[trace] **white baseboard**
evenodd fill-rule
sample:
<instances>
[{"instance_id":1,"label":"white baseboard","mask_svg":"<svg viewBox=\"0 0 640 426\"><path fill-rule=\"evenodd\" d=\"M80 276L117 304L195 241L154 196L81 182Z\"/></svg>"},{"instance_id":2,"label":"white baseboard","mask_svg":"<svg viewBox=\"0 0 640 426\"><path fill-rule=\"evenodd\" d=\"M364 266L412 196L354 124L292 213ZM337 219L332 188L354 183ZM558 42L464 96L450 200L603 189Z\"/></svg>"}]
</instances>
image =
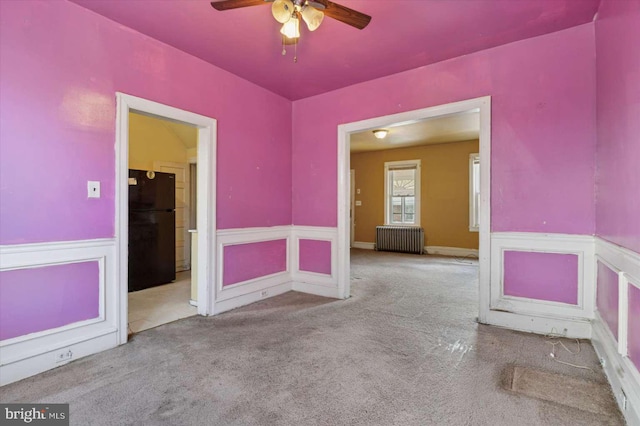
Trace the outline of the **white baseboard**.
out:
<instances>
[{"instance_id":1,"label":"white baseboard","mask_svg":"<svg viewBox=\"0 0 640 426\"><path fill-rule=\"evenodd\" d=\"M190 305L196 307L198 306L197 301L192 299L190 299L189 302Z\"/></svg>"},{"instance_id":2,"label":"white baseboard","mask_svg":"<svg viewBox=\"0 0 640 426\"><path fill-rule=\"evenodd\" d=\"M617 350L617 345L612 335L604 324L600 315L596 311L596 318L593 323L593 334L592 343L601 361L603 368L611 386L615 397L620 409L624 416L627 424L634 426L640 425L640 374L628 357L622 357Z\"/></svg>"},{"instance_id":3,"label":"white baseboard","mask_svg":"<svg viewBox=\"0 0 640 426\"><path fill-rule=\"evenodd\" d=\"M305 282L292 282L292 290L316 295L330 298L341 299L338 287L334 286L321 285Z\"/></svg>"},{"instance_id":4,"label":"white baseboard","mask_svg":"<svg viewBox=\"0 0 640 426\"><path fill-rule=\"evenodd\" d=\"M550 333L563 335L569 338L573 338L590 339L592 334L592 326L590 321L586 319L575 319L559 318L547 316L539 316L491 310L487 313L487 319L486 324L526 332L545 335Z\"/></svg>"},{"instance_id":5,"label":"white baseboard","mask_svg":"<svg viewBox=\"0 0 640 426\"><path fill-rule=\"evenodd\" d=\"M223 286L221 282L218 283L217 297L215 303L217 304L223 301L239 297L245 294L255 293L261 291L266 290L274 286L291 281L291 274L286 271L255 278L241 282Z\"/></svg>"},{"instance_id":6,"label":"white baseboard","mask_svg":"<svg viewBox=\"0 0 640 426\"><path fill-rule=\"evenodd\" d=\"M424 249L427 254L434 255L452 256L459 257L463 257L472 256L478 258L479 254L479 249L459 248L455 247L433 246L425 246Z\"/></svg>"},{"instance_id":7,"label":"white baseboard","mask_svg":"<svg viewBox=\"0 0 640 426\"><path fill-rule=\"evenodd\" d=\"M450 256L462 257L471 256L478 257L479 253L479 249L473 249L452 247L436 246L425 246L424 249L427 254ZM375 250L375 243L367 242L361 242L355 241L351 246L352 248L370 250Z\"/></svg>"},{"instance_id":8,"label":"white baseboard","mask_svg":"<svg viewBox=\"0 0 640 426\"><path fill-rule=\"evenodd\" d=\"M355 241L357 242L353 242L351 246L353 248L359 249L374 250L375 248L375 243L365 242L359 242Z\"/></svg>"},{"instance_id":9,"label":"white baseboard","mask_svg":"<svg viewBox=\"0 0 640 426\"><path fill-rule=\"evenodd\" d=\"M220 301L216 301L214 315L215 315L256 302L282 294L292 290L292 284L290 280L282 283L266 288L248 293L242 294L236 297Z\"/></svg>"},{"instance_id":10,"label":"white baseboard","mask_svg":"<svg viewBox=\"0 0 640 426\"><path fill-rule=\"evenodd\" d=\"M114 327L111 332L103 335L66 345L62 341L62 346L39 351L36 355L20 359L0 366L0 387L60 366L84 357L118 346L118 336L117 331ZM56 354L71 351L72 355L72 359L62 362L56 362Z\"/></svg>"}]
</instances>

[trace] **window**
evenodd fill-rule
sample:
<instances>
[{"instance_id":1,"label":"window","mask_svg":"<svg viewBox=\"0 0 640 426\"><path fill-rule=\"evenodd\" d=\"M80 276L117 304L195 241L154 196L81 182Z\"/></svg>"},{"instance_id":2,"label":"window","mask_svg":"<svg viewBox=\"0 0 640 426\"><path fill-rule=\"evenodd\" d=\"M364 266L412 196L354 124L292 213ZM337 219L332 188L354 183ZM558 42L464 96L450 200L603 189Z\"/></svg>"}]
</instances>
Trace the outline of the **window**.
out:
<instances>
[{"instance_id":1,"label":"window","mask_svg":"<svg viewBox=\"0 0 640 426\"><path fill-rule=\"evenodd\" d=\"M470 154L469 165L469 219L470 217L469 226L469 231L478 233L479 229L480 192L480 163L479 154L475 153L476 154Z\"/></svg>"},{"instance_id":2,"label":"window","mask_svg":"<svg viewBox=\"0 0 640 426\"><path fill-rule=\"evenodd\" d=\"M408 160L410 161L392 162L385 162L385 224L392 225L407 225L420 226L420 160Z\"/></svg>"}]
</instances>

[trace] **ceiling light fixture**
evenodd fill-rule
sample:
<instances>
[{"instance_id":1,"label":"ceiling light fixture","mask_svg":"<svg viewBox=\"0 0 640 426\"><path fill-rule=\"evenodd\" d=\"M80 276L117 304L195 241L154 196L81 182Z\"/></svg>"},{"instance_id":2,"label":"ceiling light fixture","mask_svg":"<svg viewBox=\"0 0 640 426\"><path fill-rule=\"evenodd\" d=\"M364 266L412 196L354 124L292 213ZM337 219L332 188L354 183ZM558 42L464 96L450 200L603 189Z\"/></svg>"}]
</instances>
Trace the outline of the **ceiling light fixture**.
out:
<instances>
[{"instance_id":1,"label":"ceiling light fixture","mask_svg":"<svg viewBox=\"0 0 640 426\"><path fill-rule=\"evenodd\" d=\"M384 139L390 131L383 129L378 129L372 131L374 135L377 139Z\"/></svg>"},{"instance_id":2,"label":"ceiling light fixture","mask_svg":"<svg viewBox=\"0 0 640 426\"><path fill-rule=\"evenodd\" d=\"M283 25L281 29L283 48L282 54L286 55L286 45L293 44L296 51L293 62L297 62L297 44L300 37L300 20L304 21L309 31L315 31L322 23L325 15L331 18L361 30L368 26L371 20L371 16L365 14L333 2L329 0L215 0L210 3L215 10L222 11L262 5L271 3L271 10L276 21Z\"/></svg>"},{"instance_id":3,"label":"ceiling light fixture","mask_svg":"<svg viewBox=\"0 0 640 426\"><path fill-rule=\"evenodd\" d=\"M300 36L299 25L299 21L298 17L294 15L281 27L280 33L284 36L290 39L298 39Z\"/></svg>"},{"instance_id":4,"label":"ceiling light fixture","mask_svg":"<svg viewBox=\"0 0 640 426\"><path fill-rule=\"evenodd\" d=\"M294 62L297 62L297 44L300 37L300 18L305 22L309 31L315 31L323 21L324 15L322 11L326 7L321 3L310 0L275 0L272 4L272 14L278 23L284 24L279 32L283 35L283 48L282 55L286 54L286 45L291 44L295 45L296 53L294 56Z\"/></svg>"}]
</instances>

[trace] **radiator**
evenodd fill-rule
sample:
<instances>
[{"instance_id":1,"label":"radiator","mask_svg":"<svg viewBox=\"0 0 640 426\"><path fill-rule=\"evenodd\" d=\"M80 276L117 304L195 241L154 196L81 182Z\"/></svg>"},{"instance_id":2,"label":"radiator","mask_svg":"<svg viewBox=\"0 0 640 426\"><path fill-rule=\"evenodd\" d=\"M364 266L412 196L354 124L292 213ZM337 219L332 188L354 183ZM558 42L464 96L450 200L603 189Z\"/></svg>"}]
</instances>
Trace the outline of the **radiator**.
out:
<instances>
[{"instance_id":1,"label":"radiator","mask_svg":"<svg viewBox=\"0 0 640 426\"><path fill-rule=\"evenodd\" d=\"M424 232L422 228L418 227L392 226L376 226L376 250L422 254L424 247Z\"/></svg>"}]
</instances>

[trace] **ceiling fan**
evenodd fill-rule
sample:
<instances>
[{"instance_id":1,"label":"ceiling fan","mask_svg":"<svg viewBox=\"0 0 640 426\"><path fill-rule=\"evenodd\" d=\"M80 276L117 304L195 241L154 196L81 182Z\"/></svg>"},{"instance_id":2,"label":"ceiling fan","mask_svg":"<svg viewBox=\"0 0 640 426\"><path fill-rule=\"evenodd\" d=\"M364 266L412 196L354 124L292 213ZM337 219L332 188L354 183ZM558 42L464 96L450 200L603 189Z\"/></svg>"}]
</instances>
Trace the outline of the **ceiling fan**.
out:
<instances>
[{"instance_id":1,"label":"ceiling fan","mask_svg":"<svg viewBox=\"0 0 640 426\"><path fill-rule=\"evenodd\" d=\"M280 32L283 36L283 44L296 44L300 36L299 25L301 19L305 22L309 31L314 31L321 25L324 15L359 29L364 29L369 23L372 17L328 0L223 0L221 1L212 1L211 6L218 11L222 11L239 8L263 5L272 2L272 13L275 19L283 25Z\"/></svg>"}]
</instances>

